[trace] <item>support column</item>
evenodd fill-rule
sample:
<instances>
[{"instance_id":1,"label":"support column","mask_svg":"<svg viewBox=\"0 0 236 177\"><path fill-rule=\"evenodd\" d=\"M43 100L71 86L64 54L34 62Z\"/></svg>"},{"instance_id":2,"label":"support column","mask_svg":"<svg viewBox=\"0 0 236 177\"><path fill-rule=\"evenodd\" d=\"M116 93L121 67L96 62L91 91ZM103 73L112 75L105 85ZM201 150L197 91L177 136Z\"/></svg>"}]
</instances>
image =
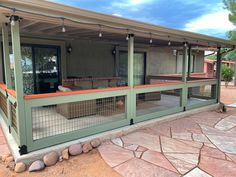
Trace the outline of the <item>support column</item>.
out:
<instances>
[{"instance_id":1,"label":"support column","mask_svg":"<svg viewBox=\"0 0 236 177\"><path fill-rule=\"evenodd\" d=\"M2 24L2 34L3 46L3 50L4 66L5 80L7 88L10 89L12 89L12 85L11 74L10 65L9 48L9 37L8 28L8 24L4 24L6 23Z\"/></svg>"},{"instance_id":2,"label":"support column","mask_svg":"<svg viewBox=\"0 0 236 177\"><path fill-rule=\"evenodd\" d=\"M182 71L182 81L186 82L187 80L187 69L186 65L187 67L188 53L188 48L189 47L185 46L183 48L183 56Z\"/></svg>"},{"instance_id":3,"label":"support column","mask_svg":"<svg viewBox=\"0 0 236 177\"><path fill-rule=\"evenodd\" d=\"M128 86L130 86L130 92L127 99L127 116L130 120L130 121L131 126L134 122L134 119L136 115L136 95L133 90L134 90L133 85L134 87L134 35L132 34L129 35L128 46Z\"/></svg>"},{"instance_id":4,"label":"support column","mask_svg":"<svg viewBox=\"0 0 236 177\"><path fill-rule=\"evenodd\" d=\"M22 62L21 51L20 36L19 25L19 21L15 21L15 25L11 25L11 29L12 45L14 61L14 66L15 86L17 103L16 111L17 119L18 130L19 142L20 150L24 149L24 153L23 151L20 151L21 154L27 153L27 149L26 144L27 144L26 139L26 133L25 120L26 122L24 100L23 95L24 97L23 84L23 80L22 65L21 60Z\"/></svg>"},{"instance_id":5,"label":"support column","mask_svg":"<svg viewBox=\"0 0 236 177\"><path fill-rule=\"evenodd\" d=\"M182 87L181 102L181 106L183 107L183 111L187 110L186 109L187 103L188 91L186 83L187 80L187 69L188 53L188 46L184 46L183 49L183 56L182 71L182 81L185 82L185 85L183 89Z\"/></svg>"},{"instance_id":6,"label":"support column","mask_svg":"<svg viewBox=\"0 0 236 177\"><path fill-rule=\"evenodd\" d=\"M128 86L133 87L134 83L134 35L132 34L129 35L128 46Z\"/></svg>"},{"instance_id":7,"label":"support column","mask_svg":"<svg viewBox=\"0 0 236 177\"><path fill-rule=\"evenodd\" d=\"M191 61L192 53L192 48L193 47L189 46L188 51L188 69L187 80L190 80L191 74L191 63L192 65Z\"/></svg>"},{"instance_id":8,"label":"support column","mask_svg":"<svg viewBox=\"0 0 236 177\"><path fill-rule=\"evenodd\" d=\"M217 84L217 88L215 89L217 89L216 93L217 91L217 95L216 99L217 97L217 101L219 104L220 100L221 84L221 55L220 51L221 49L222 48L218 47L217 56L217 65L216 72Z\"/></svg>"}]
</instances>

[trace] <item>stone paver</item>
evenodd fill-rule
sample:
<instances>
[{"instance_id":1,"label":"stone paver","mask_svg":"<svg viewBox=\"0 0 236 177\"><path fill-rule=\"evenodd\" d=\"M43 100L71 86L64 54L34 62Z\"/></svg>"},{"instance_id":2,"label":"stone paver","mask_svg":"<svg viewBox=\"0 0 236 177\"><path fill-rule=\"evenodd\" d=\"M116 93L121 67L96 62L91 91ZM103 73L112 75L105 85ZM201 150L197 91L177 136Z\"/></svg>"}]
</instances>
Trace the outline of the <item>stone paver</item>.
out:
<instances>
[{"instance_id":1,"label":"stone paver","mask_svg":"<svg viewBox=\"0 0 236 177\"><path fill-rule=\"evenodd\" d=\"M164 153L199 153L199 149L188 145L180 141L170 138L161 136L161 139L162 149Z\"/></svg>"},{"instance_id":2,"label":"stone paver","mask_svg":"<svg viewBox=\"0 0 236 177\"><path fill-rule=\"evenodd\" d=\"M167 169L168 169L174 172L178 173L176 169L173 166L166 158L164 155L158 152L147 150L149 151L144 152L142 158L144 160L151 163L164 168Z\"/></svg>"},{"instance_id":3,"label":"stone paver","mask_svg":"<svg viewBox=\"0 0 236 177\"><path fill-rule=\"evenodd\" d=\"M104 160L115 170L124 177L157 177L161 176L166 177L178 176L189 177L235 177L236 171L236 112L230 112L233 115L217 113L213 111L207 111L209 112L204 112L180 119L163 123L140 130L114 140L108 144L102 144L99 150Z\"/></svg>"},{"instance_id":4,"label":"stone paver","mask_svg":"<svg viewBox=\"0 0 236 177\"><path fill-rule=\"evenodd\" d=\"M133 158L134 156L133 152L130 151L122 148L115 145L103 145L99 147L99 152L100 150L101 155L106 162L112 167L113 167L125 162L126 161Z\"/></svg>"},{"instance_id":5,"label":"stone paver","mask_svg":"<svg viewBox=\"0 0 236 177\"><path fill-rule=\"evenodd\" d=\"M165 169L152 164L140 159L135 158L122 164L121 165L114 168L118 173L125 177L179 177L180 175L171 171Z\"/></svg>"},{"instance_id":6,"label":"stone paver","mask_svg":"<svg viewBox=\"0 0 236 177\"><path fill-rule=\"evenodd\" d=\"M138 132L134 132L136 133L132 133L123 137L122 138L122 139L124 143L134 144L148 148L148 149L160 152L161 151L160 146L159 137L154 135L146 134L148 133Z\"/></svg>"},{"instance_id":7,"label":"stone paver","mask_svg":"<svg viewBox=\"0 0 236 177\"><path fill-rule=\"evenodd\" d=\"M226 157L224 153L215 148L211 148L211 147L204 146L201 150L201 155L204 156L212 157L221 159L225 159L225 157Z\"/></svg>"},{"instance_id":8,"label":"stone paver","mask_svg":"<svg viewBox=\"0 0 236 177\"><path fill-rule=\"evenodd\" d=\"M111 140L115 145L123 147L123 143L121 139L120 138L116 138Z\"/></svg>"},{"instance_id":9,"label":"stone paver","mask_svg":"<svg viewBox=\"0 0 236 177\"><path fill-rule=\"evenodd\" d=\"M175 158L167 155L166 156L168 159L175 167L180 173L180 174L184 174L196 167L196 165L194 164L188 163L182 160L178 159Z\"/></svg>"},{"instance_id":10,"label":"stone paver","mask_svg":"<svg viewBox=\"0 0 236 177\"><path fill-rule=\"evenodd\" d=\"M236 171L236 164L232 162L224 160L214 158L205 156L201 156L199 167L203 170L215 177L235 177Z\"/></svg>"},{"instance_id":11,"label":"stone paver","mask_svg":"<svg viewBox=\"0 0 236 177\"><path fill-rule=\"evenodd\" d=\"M194 169L182 177L213 177L210 175L198 168L194 168Z\"/></svg>"},{"instance_id":12,"label":"stone paver","mask_svg":"<svg viewBox=\"0 0 236 177\"><path fill-rule=\"evenodd\" d=\"M218 122L215 126L215 128L219 129L220 130L228 130L236 126L236 116L230 115L232 116L229 116Z\"/></svg>"}]
</instances>

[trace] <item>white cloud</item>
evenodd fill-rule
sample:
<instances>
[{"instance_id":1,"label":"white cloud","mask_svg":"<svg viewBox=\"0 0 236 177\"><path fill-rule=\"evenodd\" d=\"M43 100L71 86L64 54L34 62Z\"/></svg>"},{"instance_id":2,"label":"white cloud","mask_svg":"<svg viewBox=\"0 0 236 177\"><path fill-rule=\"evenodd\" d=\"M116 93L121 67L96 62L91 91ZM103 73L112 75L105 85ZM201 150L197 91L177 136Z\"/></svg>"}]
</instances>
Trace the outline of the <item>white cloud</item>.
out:
<instances>
[{"instance_id":1,"label":"white cloud","mask_svg":"<svg viewBox=\"0 0 236 177\"><path fill-rule=\"evenodd\" d=\"M184 30L194 32L196 32L209 35L220 35L221 37L225 37L226 32L235 28L233 24L229 22L228 17L229 12L228 11L223 9L224 8L216 8L218 9L214 9L214 11L203 15L185 24Z\"/></svg>"},{"instance_id":2,"label":"white cloud","mask_svg":"<svg viewBox=\"0 0 236 177\"><path fill-rule=\"evenodd\" d=\"M139 11L142 7L143 9L143 5L147 5L153 3L153 2L157 2L159 0L122 0L118 2L115 2L117 1L112 2L111 7L115 9L119 9L133 11Z\"/></svg>"},{"instance_id":3,"label":"white cloud","mask_svg":"<svg viewBox=\"0 0 236 177\"><path fill-rule=\"evenodd\" d=\"M114 13L111 15L115 16L120 17L124 16L122 14L118 13Z\"/></svg>"}]
</instances>

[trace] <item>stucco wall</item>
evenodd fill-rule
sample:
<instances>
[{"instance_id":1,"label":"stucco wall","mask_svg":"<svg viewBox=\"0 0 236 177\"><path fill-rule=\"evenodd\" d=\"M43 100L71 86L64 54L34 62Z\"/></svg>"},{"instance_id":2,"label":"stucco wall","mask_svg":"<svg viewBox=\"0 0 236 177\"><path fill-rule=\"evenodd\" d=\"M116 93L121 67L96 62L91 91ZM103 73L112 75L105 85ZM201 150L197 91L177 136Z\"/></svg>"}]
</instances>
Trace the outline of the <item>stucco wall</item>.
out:
<instances>
[{"instance_id":1,"label":"stucco wall","mask_svg":"<svg viewBox=\"0 0 236 177\"><path fill-rule=\"evenodd\" d=\"M71 54L67 54L67 75L70 76L75 76L79 77L88 76L95 76L99 77L114 76L115 72L115 58L113 54L112 53L113 48L114 50L114 46L110 44L101 43L88 41L79 41L78 40L74 41L67 42L68 44L70 43L72 47L72 51Z\"/></svg>"},{"instance_id":2,"label":"stucco wall","mask_svg":"<svg viewBox=\"0 0 236 177\"><path fill-rule=\"evenodd\" d=\"M173 49L164 48L156 47L153 47L149 48L147 56L147 75L165 74L176 73L176 57L177 56L173 55Z\"/></svg>"},{"instance_id":3,"label":"stucco wall","mask_svg":"<svg viewBox=\"0 0 236 177\"><path fill-rule=\"evenodd\" d=\"M195 58L196 56L195 65L195 69L194 67L196 73L197 72L204 72L204 52L202 51L198 51L200 52L194 52Z\"/></svg>"}]
</instances>

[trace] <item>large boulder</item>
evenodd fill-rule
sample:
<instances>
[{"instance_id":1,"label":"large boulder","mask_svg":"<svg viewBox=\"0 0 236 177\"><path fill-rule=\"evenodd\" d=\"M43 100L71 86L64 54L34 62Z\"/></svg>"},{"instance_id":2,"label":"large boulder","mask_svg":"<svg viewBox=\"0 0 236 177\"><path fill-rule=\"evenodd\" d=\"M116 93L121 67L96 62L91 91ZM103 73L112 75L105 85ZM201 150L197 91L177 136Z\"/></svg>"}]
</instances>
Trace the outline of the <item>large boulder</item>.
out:
<instances>
[{"instance_id":1,"label":"large boulder","mask_svg":"<svg viewBox=\"0 0 236 177\"><path fill-rule=\"evenodd\" d=\"M56 164L59 158L59 154L57 152L53 151L47 154L43 157L43 161L46 166L52 166Z\"/></svg>"},{"instance_id":2,"label":"large boulder","mask_svg":"<svg viewBox=\"0 0 236 177\"><path fill-rule=\"evenodd\" d=\"M81 154L83 150L82 147L83 146L79 143L80 144L75 144L70 146L69 149L69 154L73 156Z\"/></svg>"}]
</instances>

